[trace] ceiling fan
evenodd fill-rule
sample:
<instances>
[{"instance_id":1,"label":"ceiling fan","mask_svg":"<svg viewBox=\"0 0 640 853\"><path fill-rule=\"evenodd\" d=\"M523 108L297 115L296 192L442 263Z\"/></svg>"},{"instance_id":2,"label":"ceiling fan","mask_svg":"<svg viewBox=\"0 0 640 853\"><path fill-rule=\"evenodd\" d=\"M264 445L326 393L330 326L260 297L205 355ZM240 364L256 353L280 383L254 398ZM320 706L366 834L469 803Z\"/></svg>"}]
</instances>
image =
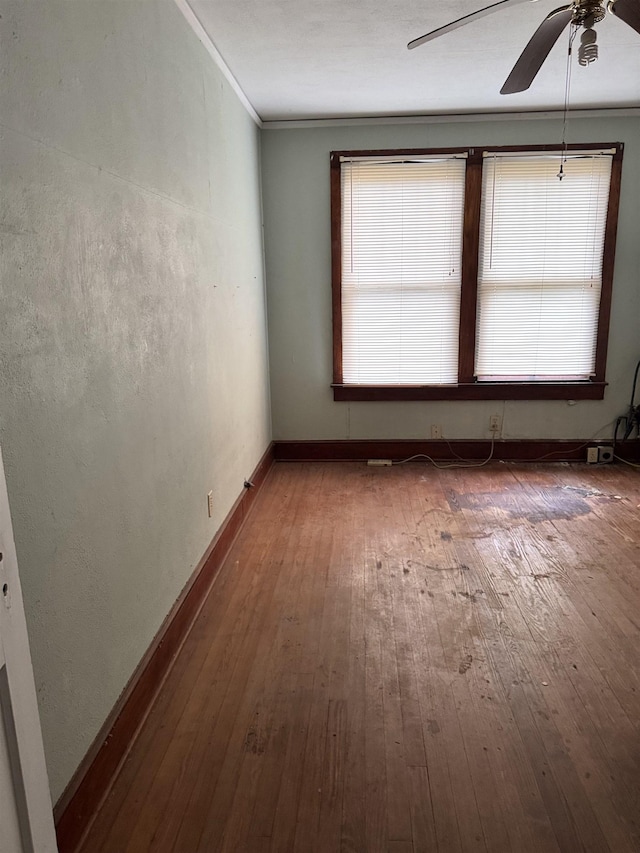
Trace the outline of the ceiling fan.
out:
<instances>
[{"instance_id":1,"label":"ceiling fan","mask_svg":"<svg viewBox=\"0 0 640 853\"><path fill-rule=\"evenodd\" d=\"M563 30L570 24L576 28L584 26L579 53L580 65L586 65L595 60L598 54L594 25L603 20L606 14L604 0L572 0L574 1L551 12L537 29L516 63L499 93L510 94L528 89ZM536 0L499 0L477 11L457 19L410 42L407 48L412 49L487 15L523 2L536 2ZM606 9L640 34L640 0L607 0Z\"/></svg>"}]
</instances>

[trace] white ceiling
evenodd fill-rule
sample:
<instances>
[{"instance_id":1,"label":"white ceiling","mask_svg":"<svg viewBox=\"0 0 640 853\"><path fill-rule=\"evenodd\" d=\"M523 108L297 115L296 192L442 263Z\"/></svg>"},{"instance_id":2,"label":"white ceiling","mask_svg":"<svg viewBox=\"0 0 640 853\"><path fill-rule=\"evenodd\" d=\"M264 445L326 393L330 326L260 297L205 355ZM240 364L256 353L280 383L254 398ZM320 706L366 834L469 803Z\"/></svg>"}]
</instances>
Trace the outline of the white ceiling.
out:
<instances>
[{"instance_id":1,"label":"white ceiling","mask_svg":"<svg viewBox=\"0 0 640 853\"><path fill-rule=\"evenodd\" d=\"M561 4L562 0L541 0L501 10L409 52L406 42L488 4L486 0L329 0L188 0L189 4L262 121L322 118L419 115L561 109L564 101L568 30L561 36L528 92L503 97L498 92L526 43L546 15ZM632 107L640 106L640 35L610 14L597 27L600 59L584 69L577 64L577 42L574 48L571 90L571 108Z\"/></svg>"}]
</instances>

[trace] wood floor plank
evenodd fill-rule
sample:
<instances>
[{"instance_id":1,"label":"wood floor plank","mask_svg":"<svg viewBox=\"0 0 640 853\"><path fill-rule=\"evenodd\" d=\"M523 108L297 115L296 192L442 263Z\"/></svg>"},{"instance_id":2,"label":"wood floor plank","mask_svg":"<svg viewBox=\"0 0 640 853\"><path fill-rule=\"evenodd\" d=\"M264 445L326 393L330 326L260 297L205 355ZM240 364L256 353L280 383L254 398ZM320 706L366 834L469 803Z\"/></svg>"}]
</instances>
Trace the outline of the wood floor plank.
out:
<instances>
[{"instance_id":1,"label":"wood floor plank","mask_svg":"<svg viewBox=\"0 0 640 853\"><path fill-rule=\"evenodd\" d=\"M408 641L402 630L401 623L404 619L404 603L401 593L393 592L392 607L394 642L384 643L381 651L382 659L384 732L387 787L387 833L390 841L411 841L413 837L410 774L406 771L414 758L414 745L418 736L423 763L426 767L418 696L415 675L410 669L401 689L401 679L398 673L398 654L402 651L407 668ZM406 703L408 707L408 718L402 715ZM380 570L385 571L384 564L379 559ZM426 803L430 810L430 799Z\"/></svg>"},{"instance_id":2,"label":"wood floor plank","mask_svg":"<svg viewBox=\"0 0 640 853\"><path fill-rule=\"evenodd\" d=\"M411 841L390 841L388 847L388 853L414 853L415 848ZM429 849L427 848L418 848L421 849Z\"/></svg>"},{"instance_id":3,"label":"wood floor plank","mask_svg":"<svg viewBox=\"0 0 640 853\"><path fill-rule=\"evenodd\" d=\"M392 629L392 618L388 591L376 566L377 562L375 555L367 548L365 555L365 619L368 627L365 654L365 713L364 717L365 741L365 849L385 849L387 841L387 789L384 718L383 646L393 642Z\"/></svg>"},{"instance_id":4,"label":"wood floor plank","mask_svg":"<svg viewBox=\"0 0 640 853\"><path fill-rule=\"evenodd\" d=\"M366 526L367 502L353 499L360 496L363 478L359 477L349 487L350 503L353 507L349 516L349 535L343 544L346 560L344 564L350 566L350 604L348 618L348 663L343 695L346 703L346 731L341 778L340 831L337 841L324 830L336 826L338 815L322 810L320 828L321 832L319 850L338 850L345 853L354 853L365 848L365 805L366 771L365 762L366 738L364 725L366 688L365 666L367 625L366 620L366 592L364 550L364 533ZM344 491L335 497L343 503L346 496Z\"/></svg>"},{"instance_id":5,"label":"wood floor plank","mask_svg":"<svg viewBox=\"0 0 640 853\"><path fill-rule=\"evenodd\" d=\"M304 853L477 853L635 853L640 847L640 758L637 751L640 733L640 486L637 472L616 466L491 464L483 468L438 470L421 463L376 470L357 463L278 463L272 471L85 842L81 853L266 853L271 850Z\"/></svg>"}]
</instances>

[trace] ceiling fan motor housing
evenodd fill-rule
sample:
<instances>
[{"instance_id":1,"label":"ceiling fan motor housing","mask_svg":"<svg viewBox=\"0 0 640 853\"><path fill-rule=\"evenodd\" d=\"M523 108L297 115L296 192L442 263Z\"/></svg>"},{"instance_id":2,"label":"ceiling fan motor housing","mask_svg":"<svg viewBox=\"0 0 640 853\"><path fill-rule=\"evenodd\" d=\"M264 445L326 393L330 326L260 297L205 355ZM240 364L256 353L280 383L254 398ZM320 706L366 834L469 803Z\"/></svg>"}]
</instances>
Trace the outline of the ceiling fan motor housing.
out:
<instances>
[{"instance_id":1,"label":"ceiling fan motor housing","mask_svg":"<svg viewBox=\"0 0 640 853\"><path fill-rule=\"evenodd\" d=\"M572 23L576 25L581 25L587 28L591 28L595 24L603 20L606 15L605 9L600 0L578 0L575 4Z\"/></svg>"}]
</instances>

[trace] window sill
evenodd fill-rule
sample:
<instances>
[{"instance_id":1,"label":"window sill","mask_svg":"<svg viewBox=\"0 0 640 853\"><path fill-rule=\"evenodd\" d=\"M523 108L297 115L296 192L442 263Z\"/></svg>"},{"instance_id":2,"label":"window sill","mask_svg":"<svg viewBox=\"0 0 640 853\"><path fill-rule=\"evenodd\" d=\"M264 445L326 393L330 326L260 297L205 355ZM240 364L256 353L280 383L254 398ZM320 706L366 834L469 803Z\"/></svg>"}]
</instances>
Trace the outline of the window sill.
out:
<instances>
[{"instance_id":1,"label":"window sill","mask_svg":"<svg viewBox=\"0 0 640 853\"><path fill-rule=\"evenodd\" d=\"M334 401L366 402L377 401L403 401L440 400L444 401L465 400L602 400L607 382L585 381L574 382L568 381L557 382L487 382L440 386L401 386L347 385L333 384Z\"/></svg>"}]
</instances>

